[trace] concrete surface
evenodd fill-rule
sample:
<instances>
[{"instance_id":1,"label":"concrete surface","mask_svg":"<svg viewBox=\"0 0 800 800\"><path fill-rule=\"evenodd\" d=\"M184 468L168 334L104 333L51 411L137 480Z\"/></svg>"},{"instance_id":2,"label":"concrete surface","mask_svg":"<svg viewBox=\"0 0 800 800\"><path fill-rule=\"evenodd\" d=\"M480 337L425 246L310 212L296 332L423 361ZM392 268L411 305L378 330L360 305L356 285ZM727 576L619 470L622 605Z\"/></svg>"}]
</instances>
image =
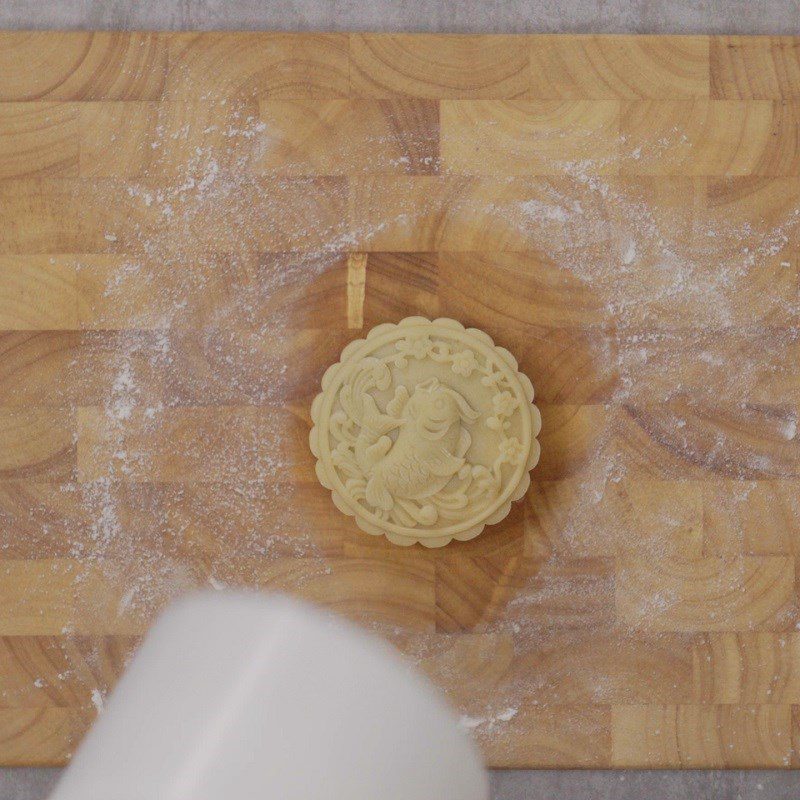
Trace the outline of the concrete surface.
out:
<instances>
[{"instance_id":1,"label":"concrete surface","mask_svg":"<svg viewBox=\"0 0 800 800\"><path fill-rule=\"evenodd\" d=\"M693 771L567 771L548 770L539 772L525 771L495 771L492 776L493 800L791 800L797 800L800 777L797 773L775 770Z\"/></svg>"},{"instance_id":2,"label":"concrete surface","mask_svg":"<svg viewBox=\"0 0 800 800\"><path fill-rule=\"evenodd\" d=\"M634 771L523 771L496 771L492 773L492 800L563 800L687 800L760 800L797 800L800 781L796 774L783 771ZM60 769L20 769L0 771L0 800L44 800L56 782Z\"/></svg>"},{"instance_id":3,"label":"concrete surface","mask_svg":"<svg viewBox=\"0 0 800 800\"><path fill-rule=\"evenodd\" d=\"M265 0L47 0L0 0L0 28L151 29L393 30L471 32L588 32L800 34L800 0L542 0L330 0L296 0L282 3ZM497 771L492 774L493 800L531 800L555 798L574 800L682 800L689 797L693 800L795 800L800 794L800 773L783 771L712 771L671 772L547 771ZM0 769L0 800L44 800L57 779L58 769Z\"/></svg>"},{"instance_id":4,"label":"concrete surface","mask_svg":"<svg viewBox=\"0 0 800 800\"><path fill-rule=\"evenodd\" d=\"M0 800L43 800L55 784L61 770L53 768L15 768L0 770Z\"/></svg>"},{"instance_id":5,"label":"concrete surface","mask_svg":"<svg viewBox=\"0 0 800 800\"><path fill-rule=\"evenodd\" d=\"M304 30L391 30L473 32L607 32L670 33L687 32L771 34L800 32L800 2L796 0L341 0L294 0L290 2L271 2L267 0L47 0L0 0L0 28L108 28L181 29L186 28Z\"/></svg>"}]
</instances>

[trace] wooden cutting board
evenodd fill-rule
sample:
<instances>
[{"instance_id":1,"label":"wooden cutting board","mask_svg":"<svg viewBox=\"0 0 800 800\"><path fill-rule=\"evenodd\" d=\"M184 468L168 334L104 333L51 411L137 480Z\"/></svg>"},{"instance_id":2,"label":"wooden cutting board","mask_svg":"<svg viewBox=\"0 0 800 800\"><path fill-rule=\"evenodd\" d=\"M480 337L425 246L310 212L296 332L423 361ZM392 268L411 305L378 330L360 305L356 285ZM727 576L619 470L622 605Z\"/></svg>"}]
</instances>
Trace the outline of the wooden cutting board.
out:
<instances>
[{"instance_id":1,"label":"wooden cutting board","mask_svg":"<svg viewBox=\"0 0 800 800\"><path fill-rule=\"evenodd\" d=\"M171 597L194 587L246 586L288 591L343 613L394 641L443 688L494 767L790 767L800 735L800 621L794 563L800 540L800 328L800 39L675 37L17 33L0 35L0 745L2 764L61 764L72 752L155 614ZM501 525L442 550L401 549L357 531L316 484L307 441L309 405L325 367L370 326L412 314L450 316L483 329L517 356L534 383L543 417L542 458L528 496Z\"/></svg>"}]
</instances>

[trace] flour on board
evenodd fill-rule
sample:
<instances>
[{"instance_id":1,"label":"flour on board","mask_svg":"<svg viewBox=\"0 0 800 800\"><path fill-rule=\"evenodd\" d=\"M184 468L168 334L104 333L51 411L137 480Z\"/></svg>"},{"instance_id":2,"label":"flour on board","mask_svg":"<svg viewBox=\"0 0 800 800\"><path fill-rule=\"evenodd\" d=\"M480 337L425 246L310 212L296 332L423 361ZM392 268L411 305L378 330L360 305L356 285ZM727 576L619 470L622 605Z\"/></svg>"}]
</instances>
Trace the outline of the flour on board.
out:
<instances>
[{"instance_id":1,"label":"flour on board","mask_svg":"<svg viewBox=\"0 0 800 800\"><path fill-rule=\"evenodd\" d=\"M300 299L340 266L343 253L430 223L435 199L410 197L389 217L348 229L324 221L310 196L295 224L318 243L311 249L258 258L260 235L286 213L279 201L264 196L253 206L246 198L263 187L251 169L279 145L271 128L243 109L232 108L226 126L205 128L206 137L222 136L224 145L190 147L198 133L187 124L150 142L150 169L133 179L99 179L94 191L98 204L117 204L123 196L137 223L106 231L107 259L79 258L80 273L100 283L84 362L76 363L97 400L82 432L99 439L103 468L59 489L76 509L59 533L66 546L42 556L67 556L79 566L73 578L78 600L90 598L101 580L118 589L119 629L137 629L172 597L190 588L270 585L279 565L293 564L286 588L328 577L323 533L312 526L286 477L296 464L296 446L285 420L300 401L296 363L289 363L283 345L303 331ZM680 492L679 479L687 464L714 469L736 484L716 497L716 513L734 522L776 471L775 454L736 434L744 426L755 426L766 439L793 447L797 433L796 361L800 338L796 257L800 209L786 208L763 235L745 222L694 213L691 196L667 209L648 189L603 176L606 159L555 162L561 179L535 181L527 197L516 178L497 178L498 196L488 205L456 191L448 200L451 220L484 216L507 242L523 242L554 267L564 284L584 293L595 317L582 374L561 376L592 416L586 420L587 454L567 486L571 500L535 541L541 569L498 601L480 627L523 657L557 647L557 635L580 647L584 628L613 625L614 583L603 571L581 572L579 564L628 551L633 544L655 562L715 548L697 537L698 504ZM547 705L571 699L559 693L567 683L580 701L603 702L614 687L600 678L584 690L566 680L560 665L553 673L518 673L500 684L488 707L464 713L460 722L480 738L512 724L522 703ZM444 685L454 686L464 678L435 645L439 635L392 631L366 607L358 610L362 622L396 640ZM652 487L630 486L627 476L640 457L632 432L638 427L663 440L672 457L651 467ZM680 601L669 588L645 593L631 615L658 635L658 619ZM208 484L177 479L148 483L148 474L170 474L173 465L163 443L180 447L181 469L211 471ZM174 411L188 407L212 411L220 423L214 431L183 429ZM652 157L681 138L677 131L648 149L619 143L621 162ZM387 158L384 169L444 169L434 156ZM709 404L725 406L729 424L710 433L702 418ZM172 148L183 154L182 169L167 181L157 169ZM766 407L770 387L786 385L786 408ZM357 174L365 169L358 152L342 153L343 171ZM651 518L637 520L637 491L647 491ZM754 302L763 321L780 320L780 332L767 331L750 318ZM743 576L726 572L718 589L724 594ZM800 520L798 500L788 500L784 512ZM557 381L550 381L548 401L559 403ZM501 658L499 645L485 660L487 670ZM93 687L90 700L100 711L103 696ZM213 437L213 463L209 463L205 437ZM453 236L441 219L435 236Z\"/></svg>"}]
</instances>

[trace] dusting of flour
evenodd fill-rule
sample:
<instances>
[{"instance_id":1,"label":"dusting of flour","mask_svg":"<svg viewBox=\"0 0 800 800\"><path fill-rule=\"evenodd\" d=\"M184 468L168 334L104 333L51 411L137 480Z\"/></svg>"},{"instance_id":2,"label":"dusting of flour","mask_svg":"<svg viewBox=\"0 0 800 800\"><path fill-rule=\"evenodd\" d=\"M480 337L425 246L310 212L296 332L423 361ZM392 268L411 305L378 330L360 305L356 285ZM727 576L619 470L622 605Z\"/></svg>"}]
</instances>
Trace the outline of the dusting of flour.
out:
<instances>
[{"instance_id":1,"label":"dusting of flour","mask_svg":"<svg viewBox=\"0 0 800 800\"><path fill-rule=\"evenodd\" d=\"M79 603L97 591L98 576L108 584L120 632L137 631L171 598L191 588L270 585L289 589L330 574L322 533L314 526L288 477L297 466L298 436L312 384L300 387L286 343L312 325L296 325L304 294L317 289L353 249L426 223L433 199L409 197L390 218L365 214L363 224L346 229L315 212L311 181L306 216L293 222L298 238L316 242L307 250L260 256L265 232L280 226L286 210L251 170L275 145L269 127L245 109L233 108L225 125L203 131L219 144L188 147L195 132L188 124L152 140L152 174L98 180L90 199L96 207L126 202L132 219L104 233L109 259L83 258L78 268L97 287L93 330L85 334L86 390L95 400L81 433L99 441L96 463L89 459L82 480L60 487L78 510L63 526L68 556L80 566L74 578ZM655 563L726 553L723 544L696 540L697 510L680 489L691 468L718 472L722 489L714 502L732 531L762 481L797 468L797 358L800 335L796 261L800 208L782 207L765 225L695 208L693 196L665 204L645 181L640 188L602 177L609 159L558 162L559 180L537 182L531 197L520 194L516 179L494 179L514 191L489 202L458 193L448 200L451 216L484 219L516 246L521 243L550 261L565 282L591 295L595 316L584 373L566 377L569 401L592 409L584 462L564 468L571 481L568 509L542 527L538 567L474 627L507 642L516 658L532 658L529 670L497 677L495 692L478 703L460 702L457 687L469 677L435 651L440 635L393 629L363 608L362 622L388 634L443 685L462 711L461 725L481 738L516 722L523 704L614 702L623 690L600 677L585 685L562 664L545 671L541 659L557 657L559 624L568 647L578 648L600 626L624 638L626 624L646 627L680 602L674 587L646 583L624 619L614 620L614 581L599 568L577 573L573 564L625 557L631 550ZM651 516L639 521L628 475L641 475L642 455L633 431L644 430L671 454L651 467L660 501L641 499ZM747 576L733 568L719 577L721 596L738 589ZM620 163L640 161L647 153L620 140ZM157 167L174 150L181 152L180 168L165 178ZM346 201L347 183L331 182L329 201ZM677 132L652 145L653 154L684 141ZM724 408L725 425L707 426L709 410ZM178 412L186 407L199 409L194 430ZM357 155L344 155L343 171L358 174ZM552 379L543 402L563 402ZM101 711L104 696L94 687L88 700ZM500 659L494 652L479 665L488 672ZM203 464L209 438L214 462ZM283 584L279 576L288 563L294 566ZM800 519L796 500L786 511ZM403 155L387 167L407 166ZM197 479L179 480L182 468Z\"/></svg>"}]
</instances>

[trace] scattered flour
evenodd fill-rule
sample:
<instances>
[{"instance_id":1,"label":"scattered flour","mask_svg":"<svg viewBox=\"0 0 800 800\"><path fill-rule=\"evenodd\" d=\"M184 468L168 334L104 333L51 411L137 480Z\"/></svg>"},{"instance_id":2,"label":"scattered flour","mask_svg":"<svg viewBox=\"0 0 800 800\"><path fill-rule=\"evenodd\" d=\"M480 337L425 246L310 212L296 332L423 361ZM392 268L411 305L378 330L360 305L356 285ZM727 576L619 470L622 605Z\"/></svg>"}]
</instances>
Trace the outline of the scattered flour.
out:
<instances>
[{"instance_id":1,"label":"scattered flour","mask_svg":"<svg viewBox=\"0 0 800 800\"><path fill-rule=\"evenodd\" d=\"M559 222L566 222L570 217L570 212L566 207L558 205L553 205L531 199L523 201L519 204L519 208L522 213L533 220L539 221L544 220Z\"/></svg>"},{"instance_id":2,"label":"scattered flour","mask_svg":"<svg viewBox=\"0 0 800 800\"><path fill-rule=\"evenodd\" d=\"M98 714L103 712L105 705L104 697L98 688L93 688L91 694L91 700Z\"/></svg>"},{"instance_id":3,"label":"scattered flour","mask_svg":"<svg viewBox=\"0 0 800 800\"><path fill-rule=\"evenodd\" d=\"M459 720L461 727L467 730L488 729L489 732L501 723L506 723L512 720L518 713L518 708L508 707L489 716L476 717L467 715L462 715Z\"/></svg>"},{"instance_id":4,"label":"scattered flour","mask_svg":"<svg viewBox=\"0 0 800 800\"><path fill-rule=\"evenodd\" d=\"M287 428L287 415L304 415L310 389L281 347L296 331L299 299L321 288L348 251L392 233L401 241L431 214L433 199L414 197L401 204L394 217L365 222L359 230L346 230L317 213L310 191L307 206L292 210L299 230L316 234L312 249L253 257L286 212L279 199L258 195L264 184L251 170L277 146L269 126L253 117L248 108L232 108L225 125L205 127L205 136L221 136L225 146L188 147L196 132L187 124L151 143L152 177L98 180L93 198L99 205L126 200L136 222L104 234L111 255L122 252L99 286L97 330L85 334L89 360L73 366L86 372L86 393L94 397L107 468L59 488L77 512L60 523L64 553L80 565L75 592L92 596L98 571L118 591L118 617L148 619L173 596L190 588L260 585L281 562L292 560L292 586L330 575L323 537L284 478L296 467L296 433ZM510 635L516 656L538 654L549 634L547 620L560 619L577 631L612 624L613 579L572 573L569 566L622 555L633 547L655 564L691 551L696 513L680 485L693 464L737 485L716 499L715 512L736 524L761 479L769 479L796 458L792 450L776 465L774 443L795 444L800 306L790 254L799 249L800 209L784 209L764 235L745 221L697 212L690 196L665 208L646 186L627 185L601 175L609 160L559 162L559 180L537 182L533 197L503 197L519 181L498 178L498 198L490 205L458 192L447 199L453 220L485 217L499 237L540 252L596 319L585 344L571 338L555 362L541 365L548 381L544 401L582 404L590 415L581 425L583 462L564 466L571 500L546 520L541 535L541 572L519 582L476 627L487 634ZM514 719L523 703L545 703L570 681L567 667L549 683L534 670L509 678L496 689L490 709L460 718L463 728L491 735ZM171 471L161 443L176 440L188 461L202 465L207 436L213 437L216 477L207 484L171 480L150 484L143 476ZM215 431L176 428L175 410L189 405L221 411L234 405L259 423ZM662 503L644 497L640 508L658 507L655 519L639 518L640 502L628 479L642 470L641 433L663 446L663 462L649 464ZM670 613L679 599L673 590L645 591L632 615L644 623ZM650 147L623 151L623 159L649 159L682 139L674 132ZM166 182L156 169L171 147L185 154L183 168ZM435 170L438 157L401 155L386 166ZM409 634L371 616L368 606L361 615L368 626L399 638ZM704 417L712 407L725 408L727 424L711 430ZM776 409L762 401L785 385L788 408ZM605 703L612 688L598 678L587 695ZM436 673L441 682L457 686L465 676L443 667ZM415 660L424 661L426 636L415 633ZM104 697L95 687L91 702L101 712ZM333 181L331 203L348 190ZM723 593L744 577L731 571ZM80 268L95 276L96 264L89 257ZM448 236L447 221L438 221L437 236ZM800 520L800 509L787 502L786 512ZM751 439L740 434L750 426L760 433ZM573 367L553 378L562 361ZM31 511L46 518L45 503ZM346 166L358 173L358 157ZM741 292L757 293L743 304ZM566 618L577 607L583 616Z\"/></svg>"}]
</instances>

